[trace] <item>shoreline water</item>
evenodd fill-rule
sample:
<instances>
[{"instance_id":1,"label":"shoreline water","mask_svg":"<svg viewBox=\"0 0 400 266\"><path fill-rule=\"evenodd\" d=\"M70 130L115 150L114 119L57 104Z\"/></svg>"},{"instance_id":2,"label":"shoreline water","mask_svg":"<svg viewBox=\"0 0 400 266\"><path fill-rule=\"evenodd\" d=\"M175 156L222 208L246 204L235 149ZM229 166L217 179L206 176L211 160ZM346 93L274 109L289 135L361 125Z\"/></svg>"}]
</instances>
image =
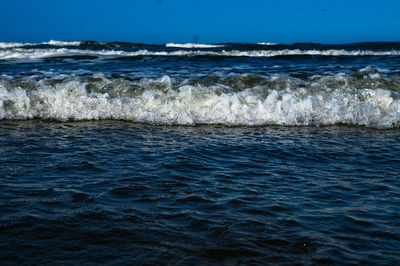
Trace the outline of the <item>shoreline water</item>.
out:
<instances>
[{"instance_id":1,"label":"shoreline water","mask_svg":"<svg viewBox=\"0 0 400 266\"><path fill-rule=\"evenodd\" d=\"M400 259L400 222L398 217L400 202L400 55L400 43L372 43L337 45L299 44L222 44L218 47L178 44L171 46L116 43L50 41L38 44L0 44L0 240L0 262L7 264L184 264L246 264L263 265L267 262L277 264L396 264ZM267 50L280 56L244 56L265 54ZM294 51L316 51L291 56ZM326 53L327 49L346 53Z\"/></svg>"},{"instance_id":2,"label":"shoreline water","mask_svg":"<svg viewBox=\"0 0 400 266\"><path fill-rule=\"evenodd\" d=\"M396 129L380 130L361 127L295 127L155 126L116 121L64 122L26 121L0 121L1 160L0 235L3 240L0 250L0 257L4 263L138 263L143 262L159 264L167 261L174 264L200 263L249 263L262 264L269 260L278 263L395 263L399 258L396 247L399 241L397 228L399 155L400 132Z\"/></svg>"}]
</instances>

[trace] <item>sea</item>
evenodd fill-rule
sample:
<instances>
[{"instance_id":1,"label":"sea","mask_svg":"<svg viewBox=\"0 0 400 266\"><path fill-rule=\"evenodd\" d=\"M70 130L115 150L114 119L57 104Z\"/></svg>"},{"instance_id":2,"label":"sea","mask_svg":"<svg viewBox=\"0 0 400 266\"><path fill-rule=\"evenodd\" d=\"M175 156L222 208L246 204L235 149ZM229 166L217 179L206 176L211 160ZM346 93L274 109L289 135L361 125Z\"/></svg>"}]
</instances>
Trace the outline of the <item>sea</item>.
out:
<instances>
[{"instance_id":1,"label":"sea","mask_svg":"<svg viewBox=\"0 0 400 266\"><path fill-rule=\"evenodd\" d=\"M95 265L99 264L162 265L396 265L400 262L400 42L380 42L337 44L221 43L217 44L171 43L156 45L124 42L52 41L40 43L22 43L0 42L0 265Z\"/></svg>"}]
</instances>

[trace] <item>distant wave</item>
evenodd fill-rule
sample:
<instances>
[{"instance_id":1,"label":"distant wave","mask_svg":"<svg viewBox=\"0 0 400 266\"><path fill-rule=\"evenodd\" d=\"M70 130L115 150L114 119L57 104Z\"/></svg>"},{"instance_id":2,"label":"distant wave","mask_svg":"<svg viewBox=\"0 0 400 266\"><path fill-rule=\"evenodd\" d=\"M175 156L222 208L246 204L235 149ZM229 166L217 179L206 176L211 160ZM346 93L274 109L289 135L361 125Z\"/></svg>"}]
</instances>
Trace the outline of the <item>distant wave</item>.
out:
<instances>
[{"instance_id":1,"label":"distant wave","mask_svg":"<svg viewBox=\"0 0 400 266\"><path fill-rule=\"evenodd\" d=\"M279 43L264 42L260 42L256 44L261 45L270 46L275 45L279 45Z\"/></svg>"},{"instance_id":2,"label":"distant wave","mask_svg":"<svg viewBox=\"0 0 400 266\"><path fill-rule=\"evenodd\" d=\"M51 40L47 42L35 43L27 43L7 42L0 42L0 48L4 48L2 49L8 48L21 47L25 47L41 45L63 46L80 46L82 42L78 41L61 41Z\"/></svg>"},{"instance_id":3,"label":"distant wave","mask_svg":"<svg viewBox=\"0 0 400 266\"><path fill-rule=\"evenodd\" d=\"M249 51L233 50L212 51L196 50L159 51L153 51L145 49L134 51L132 52L120 50L91 50L81 49L59 48L55 49L51 48L47 49L38 48L30 49L16 46L11 49L0 49L0 59L4 59L8 60L15 59L37 59L55 56L93 55L96 56L163 56L227 56L236 57L240 56L247 57L263 57L286 56L381 56L400 55L400 50L381 51L363 50L345 50L341 49L319 50L284 49L282 50L253 50Z\"/></svg>"},{"instance_id":4,"label":"distant wave","mask_svg":"<svg viewBox=\"0 0 400 266\"><path fill-rule=\"evenodd\" d=\"M190 43L184 43L180 44L178 43L166 43L165 46L168 47L186 48L213 48L224 47L225 45L206 44Z\"/></svg>"},{"instance_id":5,"label":"distant wave","mask_svg":"<svg viewBox=\"0 0 400 266\"><path fill-rule=\"evenodd\" d=\"M0 48L4 49L6 48L21 47L26 45L30 45L25 43L8 42L0 42Z\"/></svg>"},{"instance_id":6,"label":"distant wave","mask_svg":"<svg viewBox=\"0 0 400 266\"><path fill-rule=\"evenodd\" d=\"M82 42L80 41L62 41L50 40L49 42L45 42L41 44L47 44L57 46L80 46Z\"/></svg>"},{"instance_id":7,"label":"distant wave","mask_svg":"<svg viewBox=\"0 0 400 266\"><path fill-rule=\"evenodd\" d=\"M61 41L51 40L47 42L34 43L0 42L0 60L30 60L51 57L85 55L101 57L146 56L214 56L237 57L263 57L286 56L381 56L400 55L400 43L369 43L337 45L304 44L282 45L270 43L248 44L237 44L231 43L223 45L214 44L176 43L168 43L164 45L152 45L114 42L112 43L104 43L92 41ZM174 50L165 48L181 48Z\"/></svg>"},{"instance_id":8,"label":"distant wave","mask_svg":"<svg viewBox=\"0 0 400 266\"><path fill-rule=\"evenodd\" d=\"M75 46L79 46L87 48L98 48L103 47L104 49L121 48L134 48L141 47L147 49L155 48L160 49L164 47L174 48L195 49L220 48L227 47L232 50L239 50L243 51L248 50L259 50L269 46L272 49L283 48L293 50L297 49L304 50L359 50L363 51L368 50L376 51L377 50L400 50L400 42L367 42L359 43L337 44L300 43L288 44L284 44L268 42L260 42L256 44L252 43L233 43L211 44L189 43L167 43L163 45L123 42L109 42L87 41L81 41L49 40L51 41L36 43L1 42L0 43L0 49L16 47L25 47L46 45L62 47Z\"/></svg>"},{"instance_id":9,"label":"distant wave","mask_svg":"<svg viewBox=\"0 0 400 266\"><path fill-rule=\"evenodd\" d=\"M317 56L370 56L374 55L378 56L393 55L400 55L400 50L383 51L361 50L351 50L337 49L319 50L315 49L311 50L293 49L284 49L282 50L264 50L242 51L238 50L224 51L220 52L219 55L230 56L236 56L259 57L289 56L293 55L298 56L304 55Z\"/></svg>"}]
</instances>

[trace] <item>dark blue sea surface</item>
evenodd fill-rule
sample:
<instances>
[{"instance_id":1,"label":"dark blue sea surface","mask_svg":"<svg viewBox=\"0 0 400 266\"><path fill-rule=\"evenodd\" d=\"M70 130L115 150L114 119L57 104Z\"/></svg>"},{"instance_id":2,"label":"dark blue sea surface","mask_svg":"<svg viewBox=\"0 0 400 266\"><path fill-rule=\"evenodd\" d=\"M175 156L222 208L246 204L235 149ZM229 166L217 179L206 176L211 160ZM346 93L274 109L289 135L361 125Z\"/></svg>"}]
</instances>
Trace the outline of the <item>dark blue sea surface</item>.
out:
<instances>
[{"instance_id":1,"label":"dark blue sea surface","mask_svg":"<svg viewBox=\"0 0 400 266\"><path fill-rule=\"evenodd\" d=\"M397 265L400 258L400 43L367 43L336 45L306 44L180 44L150 45L146 44L50 41L42 44L0 43L0 264L148 264L152 265L233 264L265 265L272 264L346 264Z\"/></svg>"},{"instance_id":2,"label":"dark blue sea surface","mask_svg":"<svg viewBox=\"0 0 400 266\"><path fill-rule=\"evenodd\" d=\"M1 239L0 254L2 263L147 263L151 264L256 263L306 263L346 263L397 264L399 259L400 229L400 180L400 132L396 130L382 130L348 127L328 127L318 128L280 127L230 128L221 126L179 127L138 125L127 122L107 121L99 122L52 123L39 121L13 122L3 121L0 125L1 158L0 163L0 233Z\"/></svg>"}]
</instances>

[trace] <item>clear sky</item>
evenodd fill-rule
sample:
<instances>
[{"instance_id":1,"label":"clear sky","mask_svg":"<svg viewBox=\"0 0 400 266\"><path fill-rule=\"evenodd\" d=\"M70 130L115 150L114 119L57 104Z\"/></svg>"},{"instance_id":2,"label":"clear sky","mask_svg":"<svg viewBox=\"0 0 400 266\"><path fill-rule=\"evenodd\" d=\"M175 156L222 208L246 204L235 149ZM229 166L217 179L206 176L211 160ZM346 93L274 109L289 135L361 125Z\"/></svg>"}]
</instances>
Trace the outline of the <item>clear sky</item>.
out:
<instances>
[{"instance_id":1,"label":"clear sky","mask_svg":"<svg viewBox=\"0 0 400 266\"><path fill-rule=\"evenodd\" d=\"M1 7L0 24L0 41L35 42L54 40L83 40L139 42L146 43L191 42L211 43L224 42L278 42L282 43L305 42L337 43L367 41L400 41L400 0L244 0L0 0Z\"/></svg>"}]
</instances>

